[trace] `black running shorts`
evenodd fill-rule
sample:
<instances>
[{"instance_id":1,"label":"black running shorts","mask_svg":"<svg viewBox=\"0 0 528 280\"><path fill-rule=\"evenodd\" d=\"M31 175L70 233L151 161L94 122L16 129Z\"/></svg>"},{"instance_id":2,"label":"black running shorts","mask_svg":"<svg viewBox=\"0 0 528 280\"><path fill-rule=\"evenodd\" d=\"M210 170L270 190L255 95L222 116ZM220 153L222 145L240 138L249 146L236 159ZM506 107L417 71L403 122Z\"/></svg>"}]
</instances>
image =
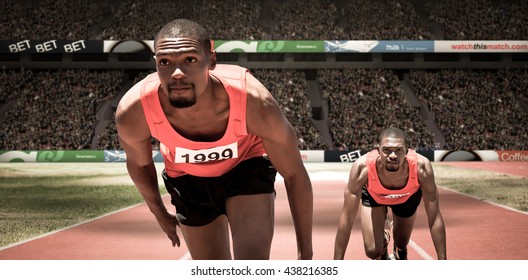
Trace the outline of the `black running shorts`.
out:
<instances>
[{"instance_id":1,"label":"black running shorts","mask_svg":"<svg viewBox=\"0 0 528 280\"><path fill-rule=\"evenodd\" d=\"M387 206L391 208L394 215L403 218L408 218L412 216L416 211L421 201L422 195L422 191L419 187L418 191L410 196L407 201L401 204L391 205L384 205L378 204L370 194L364 185L362 188L362 195L361 197L362 201L362 205L368 207L372 207Z\"/></svg>"},{"instance_id":2,"label":"black running shorts","mask_svg":"<svg viewBox=\"0 0 528 280\"><path fill-rule=\"evenodd\" d=\"M211 222L219 216L226 214L225 202L227 198L240 195L245 195L275 193L274 185L275 177L277 172L268 159L261 157L246 160L242 162L225 174L218 177L198 177L190 175L185 175L174 178L168 177L164 169L162 175L166 188L171 196L171 202L176 208L178 222L188 226L200 226L205 225Z\"/></svg>"}]
</instances>

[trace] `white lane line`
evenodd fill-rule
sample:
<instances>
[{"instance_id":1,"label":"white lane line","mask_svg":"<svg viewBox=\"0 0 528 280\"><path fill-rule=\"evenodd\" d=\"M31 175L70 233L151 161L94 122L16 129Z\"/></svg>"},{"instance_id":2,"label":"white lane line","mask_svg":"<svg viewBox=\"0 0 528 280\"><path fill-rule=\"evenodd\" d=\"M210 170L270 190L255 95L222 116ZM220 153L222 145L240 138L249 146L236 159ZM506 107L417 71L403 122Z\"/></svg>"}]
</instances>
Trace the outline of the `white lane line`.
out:
<instances>
[{"instance_id":1,"label":"white lane line","mask_svg":"<svg viewBox=\"0 0 528 280\"><path fill-rule=\"evenodd\" d=\"M412 240L409 241L409 246L415 250L423 259L428 260L433 260L435 259L431 256L422 248L416 243Z\"/></svg>"},{"instance_id":2,"label":"white lane line","mask_svg":"<svg viewBox=\"0 0 528 280\"><path fill-rule=\"evenodd\" d=\"M140 203L138 203L134 205L129 206L125 208L119 209L102 215L91 219L80 222L76 224L55 230L44 234L40 235L27 239L1 247L0 246L0 251L30 242L39 239L58 233L89 223L102 219L108 216L122 212L144 204L144 202Z\"/></svg>"},{"instance_id":3,"label":"white lane line","mask_svg":"<svg viewBox=\"0 0 528 280\"><path fill-rule=\"evenodd\" d=\"M463 193L453 189L447 188L449 187L438 186L438 188L440 188L444 190L456 193L466 197L472 198L485 203L502 208L508 210L513 211L511 212L516 212L521 214L528 215L528 212L521 211L508 206L503 205L487 200L480 198L479 197Z\"/></svg>"},{"instance_id":4,"label":"white lane line","mask_svg":"<svg viewBox=\"0 0 528 280\"><path fill-rule=\"evenodd\" d=\"M192 258L189 251L187 251L186 254L185 254L178 260L192 260Z\"/></svg>"}]
</instances>

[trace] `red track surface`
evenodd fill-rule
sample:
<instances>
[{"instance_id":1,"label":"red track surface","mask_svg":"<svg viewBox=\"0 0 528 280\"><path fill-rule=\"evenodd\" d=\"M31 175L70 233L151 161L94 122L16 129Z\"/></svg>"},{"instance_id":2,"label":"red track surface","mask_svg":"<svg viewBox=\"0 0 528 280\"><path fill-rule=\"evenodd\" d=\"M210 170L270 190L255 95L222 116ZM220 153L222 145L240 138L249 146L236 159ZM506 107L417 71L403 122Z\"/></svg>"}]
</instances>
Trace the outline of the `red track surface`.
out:
<instances>
[{"instance_id":1,"label":"red track surface","mask_svg":"<svg viewBox=\"0 0 528 280\"><path fill-rule=\"evenodd\" d=\"M45 259L50 260L118 260L173 259L188 258L186 247L182 240L182 247L173 248L144 203L87 223L41 237L0 251L0 259L7 260ZM528 215L491 204L444 189L440 189L441 209L446 225L448 259L469 260L528 260ZM345 182L340 178L326 176L325 180L317 179L313 181L315 202L314 207L314 229L313 233L314 251L314 259L319 260L332 259L337 222L341 211ZM271 259L283 260L296 258L295 237L283 182L277 181L276 224L274 240L272 246ZM409 247L409 259L436 258L423 207L419 206L416 224L411 239L416 245ZM366 260L363 250L362 239L359 229L359 221L355 221L346 256L346 259ZM519 175L527 177L528 163L503 164L487 163L477 167ZM498 170L500 166L514 170ZM166 205L170 205L166 196ZM456 165L460 163L444 163Z\"/></svg>"}]
</instances>

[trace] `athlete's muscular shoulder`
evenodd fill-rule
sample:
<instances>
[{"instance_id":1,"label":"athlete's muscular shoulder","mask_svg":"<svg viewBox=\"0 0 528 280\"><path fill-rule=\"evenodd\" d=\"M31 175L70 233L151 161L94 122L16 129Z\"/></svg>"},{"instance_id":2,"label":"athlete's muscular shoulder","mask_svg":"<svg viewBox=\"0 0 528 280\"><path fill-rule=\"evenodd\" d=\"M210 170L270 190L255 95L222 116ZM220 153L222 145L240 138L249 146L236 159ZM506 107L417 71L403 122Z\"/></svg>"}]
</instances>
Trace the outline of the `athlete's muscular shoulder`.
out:
<instances>
[{"instance_id":1,"label":"athlete's muscular shoulder","mask_svg":"<svg viewBox=\"0 0 528 280\"><path fill-rule=\"evenodd\" d=\"M420 154L417 154L417 163L418 175L419 181L422 186L427 185L431 183L434 183L434 173L432 165L429 159L428 159L424 156Z\"/></svg>"},{"instance_id":2,"label":"athlete's muscular shoulder","mask_svg":"<svg viewBox=\"0 0 528 280\"><path fill-rule=\"evenodd\" d=\"M264 85L256 78L252 75L248 73L246 77L246 86L248 99L247 102L249 106L262 109L266 109L268 107L274 107L277 105L272 95Z\"/></svg>"},{"instance_id":3,"label":"athlete's muscular shoulder","mask_svg":"<svg viewBox=\"0 0 528 280\"><path fill-rule=\"evenodd\" d=\"M119 102L116 112L116 116L117 115L125 114L132 110L137 110L138 104L139 106L141 102L140 99L140 95L141 83L137 83L125 93Z\"/></svg>"},{"instance_id":4,"label":"athlete's muscular shoulder","mask_svg":"<svg viewBox=\"0 0 528 280\"><path fill-rule=\"evenodd\" d=\"M145 119L141 102L140 95L141 83L137 83L122 97L117 107L116 112L115 120L119 135L122 138L138 137L141 138L147 138L151 135L146 135L148 131L148 126Z\"/></svg>"},{"instance_id":5,"label":"athlete's muscular shoulder","mask_svg":"<svg viewBox=\"0 0 528 280\"><path fill-rule=\"evenodd\" d=\"M367 184L368 180L368 172L367 159L367 155L365 154L359 158L354 162L350 171L349 178L349 187L352 188L352 191L355 192L361 189L362 186Z\"/></svg>"},{"instance_id":6,"label":"athlete's muscular shoulder","mask_svg":"<svg viewBox=\"0 0 528 280\"><path fill-rule=\"evenodd\" d=\"M252 75L249 73L246 77L247 101L247 124L249 133L265 138L272 136L274 132L280 131L287 122L283 115L279 106L271 94L265 86Z\"/></svg>"}]
</instances>

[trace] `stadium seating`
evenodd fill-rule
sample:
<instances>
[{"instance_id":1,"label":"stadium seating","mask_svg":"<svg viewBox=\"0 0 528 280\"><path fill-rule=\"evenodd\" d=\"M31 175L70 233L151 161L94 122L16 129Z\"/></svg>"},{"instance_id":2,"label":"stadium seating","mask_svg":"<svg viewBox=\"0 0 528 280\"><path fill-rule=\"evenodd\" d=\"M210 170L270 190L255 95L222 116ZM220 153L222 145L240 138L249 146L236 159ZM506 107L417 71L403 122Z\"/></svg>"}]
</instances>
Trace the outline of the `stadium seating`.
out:
<instances>
[{"instance_id":1,"label":"stadium seating","mask_svg":"<svg viewBox=\"0 0 528 280\"><path fill-rule=\"evenodd\" d=\"M192 1L193 5L184 5L180 2L144 0L102 1L68 0L22 1L5 0L2 7L4 15L1 20L0 40L49 40L125 40L129 39L152 40L156 31L166 22L176 17L192 18L211 30L214 39L240 40L528 40L528 0L506 1L481 0L468 2L451 0L432 1L314 0L273 0L251 1L236 0L216 1L210 0ZM309 78L305 69L251 69L274 96L297 133L299 147L306 150L329 149L370 149L381 129L389 125L397 125L409 132L412 147L419 149L501 149L523 150L527 148L528 73L526 69L473 70L469 69L313 69ZM4 69L0 73L0 150L69 149L120 149L113 118L116 103L129 86L154 69L146 69L139 74L137 70L35 69ZM320 115L314 116L313 94L320 98L324 106ZM308 83L319 85L317 90L308 87Z\"/></svg>"}]
</instances>

